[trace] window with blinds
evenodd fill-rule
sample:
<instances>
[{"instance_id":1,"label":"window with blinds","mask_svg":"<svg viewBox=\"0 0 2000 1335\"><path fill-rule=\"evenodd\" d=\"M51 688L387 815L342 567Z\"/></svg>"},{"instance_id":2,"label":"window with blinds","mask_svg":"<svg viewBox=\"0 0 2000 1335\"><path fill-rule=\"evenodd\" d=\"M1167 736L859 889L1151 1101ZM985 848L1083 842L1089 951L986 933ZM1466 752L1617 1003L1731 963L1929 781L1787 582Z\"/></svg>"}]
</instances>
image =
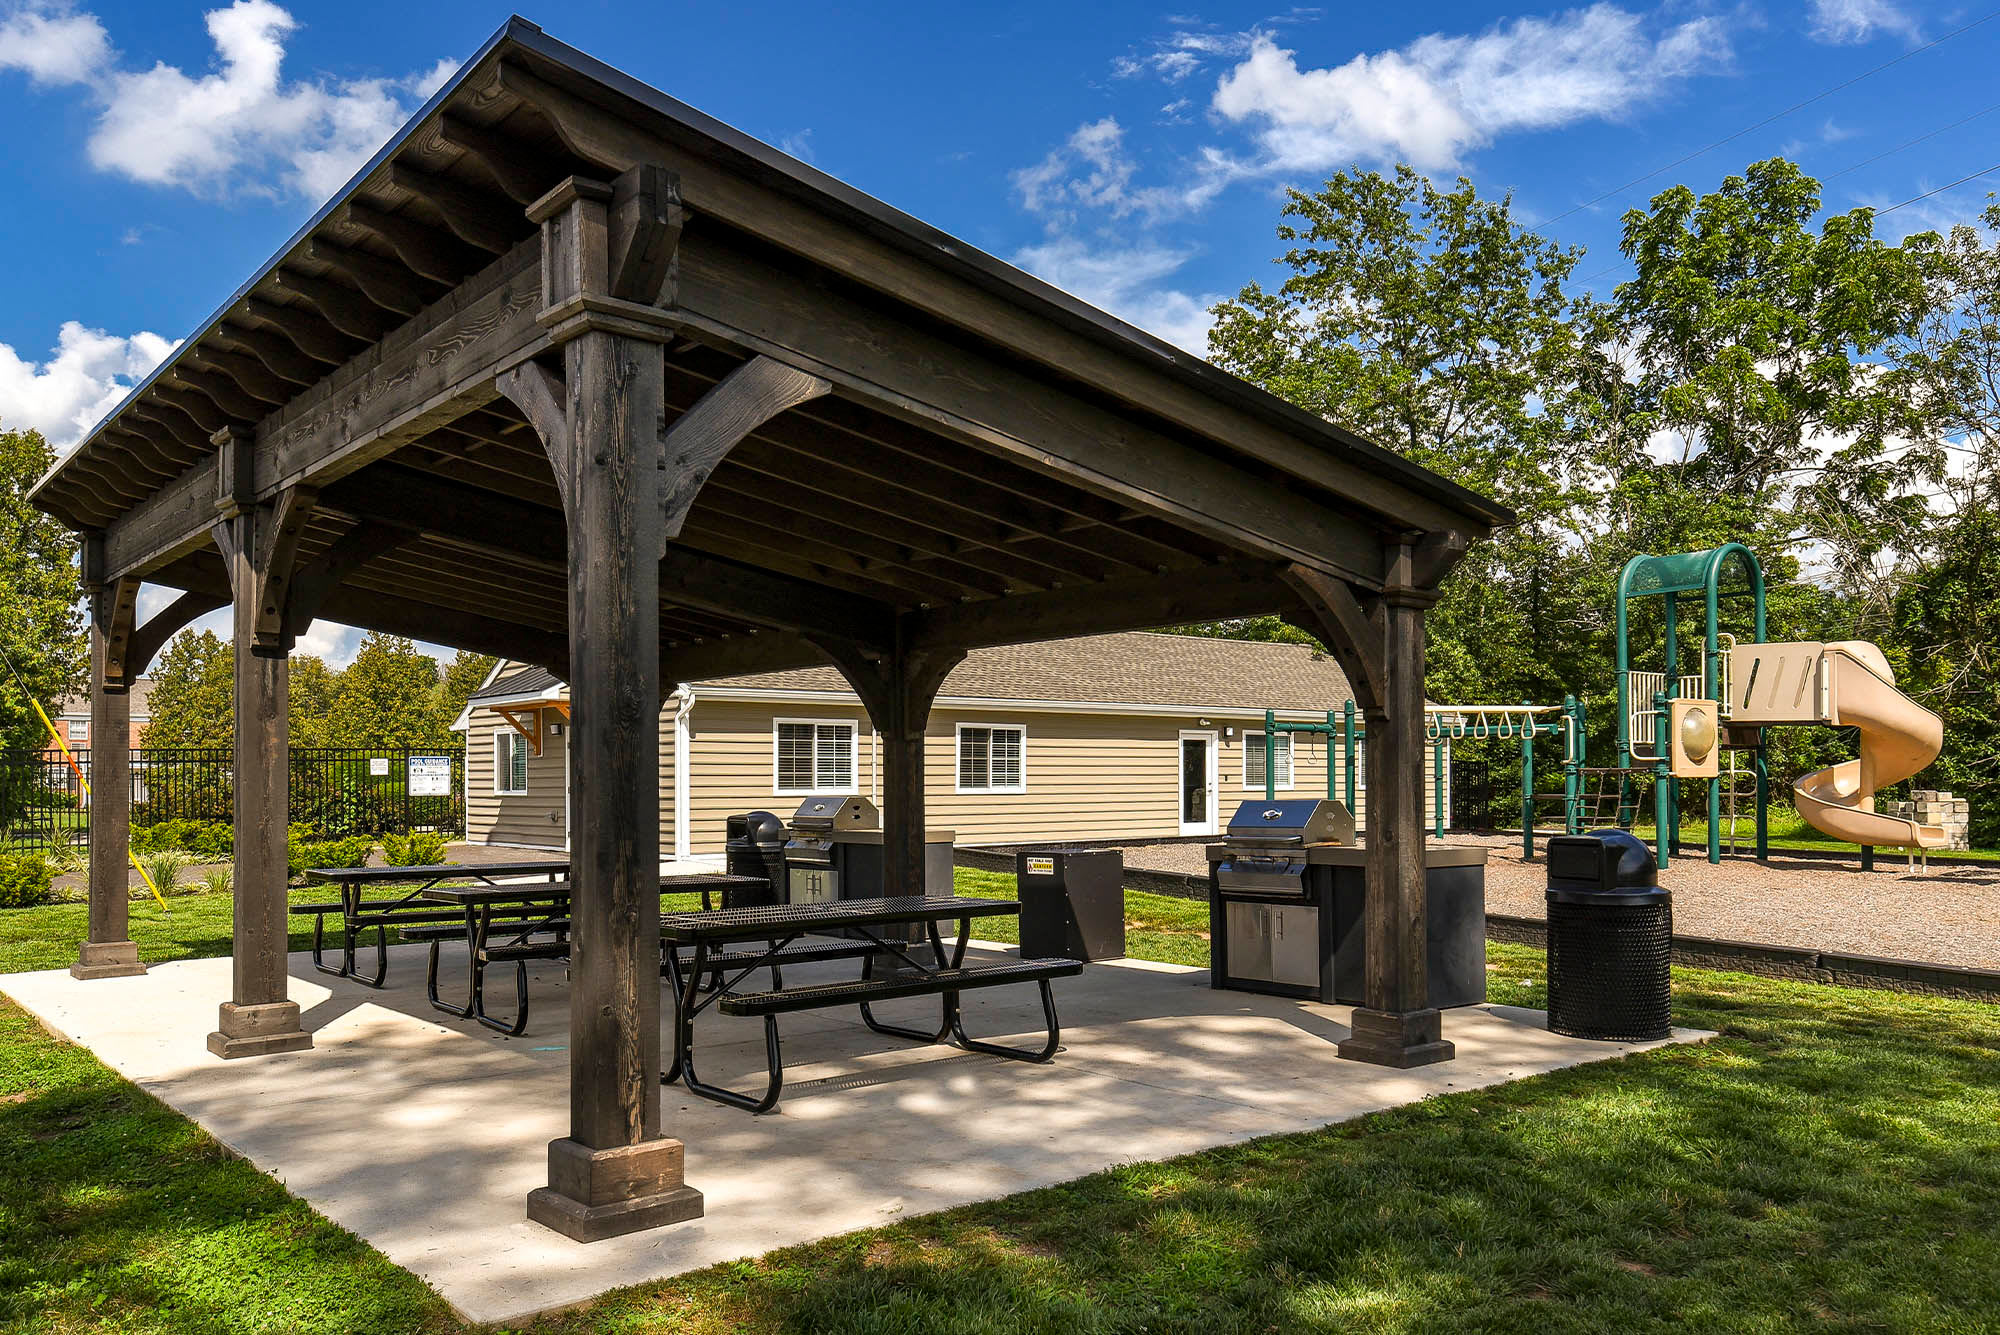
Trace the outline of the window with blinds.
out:
<instances>
[{"instance_id":1,"label":"window with blinds","mask_svg":"<svg viewBox=\"0 0 2000 1335\"><path fill-rule=\"evenodd\" d=\"M1275 789L1288 789L1294 786L1293 755L1293 733L1278 733L1273 740L1263 732L1245 732L1243 783L1246 789L1262 790L1266 785L1266 764L1267 754L1271 757L1275 772Z\"/></svg>"},{"instance_id":2,"label":"window with blinds","mask_svg":"<svg viewBox=\"0 0 2000 1335\"><path fill-rule=\"evenodd\" d=\"M528 761L530 749L527 739L507 726L495 731L495 749L494 790L497 795L525 795L528 790Z\"/></svg>"},{"instance_id":3,"label":"window with blinds","mask_svg":"<svg viewBox=\"0 0 2000 1335\"><path fill-rule=\"evenodd\" d=\"M804 795L816 793L850 793L856 791L856 727L852 722L826 721L780 721L775 724L775 789L779 795Z\"/></svg>"},{"instance_id":4,"label":"window with blinds","mask_svg":"<svg viewBox=\"0 0 2000 1335\"><path fill-rule=\"evenodd\" d=\"M1025 731L1019 727L966 724L957 729L957 787L959 792L1025 792Z\"/></svg>"}]
</instances>

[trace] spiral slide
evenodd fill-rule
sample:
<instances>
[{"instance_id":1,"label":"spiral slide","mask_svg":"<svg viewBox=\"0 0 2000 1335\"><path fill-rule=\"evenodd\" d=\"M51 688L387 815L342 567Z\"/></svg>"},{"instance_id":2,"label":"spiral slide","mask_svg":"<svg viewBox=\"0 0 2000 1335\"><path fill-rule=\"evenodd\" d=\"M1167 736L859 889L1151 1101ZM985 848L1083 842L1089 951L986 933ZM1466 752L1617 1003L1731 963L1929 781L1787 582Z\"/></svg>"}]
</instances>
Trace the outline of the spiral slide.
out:
<instances>
[{"instance_id":1,"label":"spiral slide","mask_svg":"<svg viewBox=\"0 0 2000 1335\"><path fill-rule=\"evenodd\" d=\"M1942 720L1895 687L1893 672L1879 648L1865 641L1827 642L1823 667L1828 678L1831 724L1859 729L1859 758L1802 776L1794 785L1797 809L1810 824L1833 838L1857 844L1888 847L1943 848L1948 842L1944 829L1873 812L1874 794L1878 789L1914 776L1935 760L1942 750Z\"/></svg>"}]
</instances>

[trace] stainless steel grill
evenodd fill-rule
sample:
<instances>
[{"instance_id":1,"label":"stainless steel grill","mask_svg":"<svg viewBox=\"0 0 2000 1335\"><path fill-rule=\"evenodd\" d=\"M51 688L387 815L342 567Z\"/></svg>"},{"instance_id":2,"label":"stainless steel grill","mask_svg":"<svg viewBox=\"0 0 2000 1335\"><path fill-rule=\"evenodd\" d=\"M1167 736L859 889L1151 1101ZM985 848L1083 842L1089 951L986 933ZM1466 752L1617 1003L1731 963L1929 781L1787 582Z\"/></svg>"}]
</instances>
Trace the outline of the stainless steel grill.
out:
<instances>
[{"instance_id":1,"label":"stainless steel grill","mask_svg":"<svg viewBox=\"0 0 2000 1335\"><path fill-rule=\"evenodd\" d=\"M881 828L879 811L866 797L852 796L808 797L795 812L790 823L790 838L784 846L788 901L795 904L834 901L842 898L841 883L846 868L839 851L847 836L878 834Z\"/></svg>"},{"instance_id":2,"label":"stainless steel grill","mask_svg":"<svg viewBox=\"0 0 2000 1335\"><path fill-rule=\"evenodd\" d=\"M1354 820L1343 804L1329 799L1247 800L1237 810L1224 832L1227 855L1216 867L1216 888L1240 898L1304 900L1307 894L1307 850L1316 845L1352 845L1355 838Z\"/></svg>"}]
</instances>

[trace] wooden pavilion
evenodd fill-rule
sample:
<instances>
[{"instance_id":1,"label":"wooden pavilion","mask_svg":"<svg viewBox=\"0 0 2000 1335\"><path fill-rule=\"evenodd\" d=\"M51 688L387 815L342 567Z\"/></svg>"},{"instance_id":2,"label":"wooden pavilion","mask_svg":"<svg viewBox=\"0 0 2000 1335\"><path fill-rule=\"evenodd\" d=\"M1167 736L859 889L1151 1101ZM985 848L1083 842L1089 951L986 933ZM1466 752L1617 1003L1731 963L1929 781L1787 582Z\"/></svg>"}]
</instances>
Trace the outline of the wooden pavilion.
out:
<instances>
[{"instance_id":1,"label":"wooden pavilion","mask_svg":"<svg viewBox=\"0 0 2000 1335\"><path fill-rule=\"evenodd\" d=\"M234 606L236 711L234 985L208 1046L226 1059L310 1047L286 983L287 652L315 616L542 664L571 683L574 770L570 1136L550 1144L549 1185L530 1196L530 1215L575 1237L601 1237L701 1213L661 1117L657 733L660 701L676 681L832 661L854 686L883 737L888 893L921 887L924 723L939 682L971 647L1272 612L1311 630L1337 654L1368 717L1367 997L1340 1055L1401 1066L1451 1057L1425 996L1424 882L1419 814L1425 610L1465 546L1512 518L1503 508L1236 379L650 89L515 18L505 25L362 171L34 489L33 502L80 532L92 624L93 736L124 736L127 688L173 632L207 611ZM82 979L141 970L126 921L127 758L106 747L97 754L88 940L73 971ZM135 625L142 580L182 591L168 607Z\"/></svg>"}]
</instances>

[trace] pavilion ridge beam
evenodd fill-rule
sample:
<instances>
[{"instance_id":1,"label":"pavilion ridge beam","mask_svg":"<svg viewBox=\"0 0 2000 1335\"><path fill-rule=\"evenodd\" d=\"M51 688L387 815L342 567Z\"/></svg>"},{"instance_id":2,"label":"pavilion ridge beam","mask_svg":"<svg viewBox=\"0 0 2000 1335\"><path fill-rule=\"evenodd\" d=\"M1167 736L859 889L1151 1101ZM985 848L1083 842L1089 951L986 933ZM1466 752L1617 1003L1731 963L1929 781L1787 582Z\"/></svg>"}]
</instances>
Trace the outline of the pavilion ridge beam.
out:
<instances>
[{"instance_id":1,"label":"pavilion ridge beam","mask_svg":"<svg viewBox=\"0 0 2000 1335\"><path fill-rule=\"evenodd\" d=\"M684 1183L684 1146L661 1130L659 863L660 568L665 326L658 312L614 291L611 258L632 241L614 234L622 223L610 208L618 186L572 177L531 206L528 217L542 228L542 307L536 317L563 355L561 420L529 390L525 406L562 485L568 529L572 723L570 1122L568 1134L548 1145L549 1182L528 1195L528 1217L582 1242L698 1217L702 1194ZM552 387L531 372L502 378L501 391Z\"/></svg>"},{"instance_id":2,"label":"pavilion ridge beam","mask_svg":"<svg viewBox=\"0 0 2000 1335\"><path fill-rule=\"evenodd\" d=\"M830 382L766 356L756 356L714 386L675 422L667 435L662 507L667 518L662 544L677 538L694 498L729 452L751 433L788 410L831 392Z\"/></svg>"},{"instance_id":3,"label":"pavilion ridge beam","mask_svg":"<svg viewBox=\"0 0 2000 1335\"><path fill-rule=\"evenodd\" d=\"M94 534L86 536L83 568L91 625L91 766L92 786L87 937L70 972L79 979L129 976L145 972L129 930L130 712L127 665L135 615L138 580L124 579L107 584L94 582L102 566L102 538Z\"/></svg>"}]
</instances>

